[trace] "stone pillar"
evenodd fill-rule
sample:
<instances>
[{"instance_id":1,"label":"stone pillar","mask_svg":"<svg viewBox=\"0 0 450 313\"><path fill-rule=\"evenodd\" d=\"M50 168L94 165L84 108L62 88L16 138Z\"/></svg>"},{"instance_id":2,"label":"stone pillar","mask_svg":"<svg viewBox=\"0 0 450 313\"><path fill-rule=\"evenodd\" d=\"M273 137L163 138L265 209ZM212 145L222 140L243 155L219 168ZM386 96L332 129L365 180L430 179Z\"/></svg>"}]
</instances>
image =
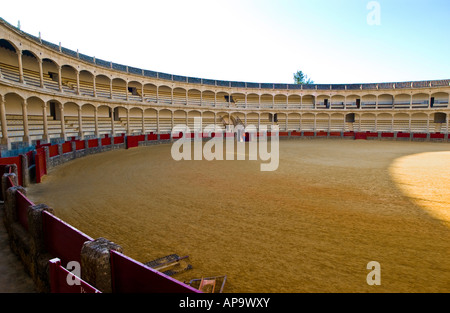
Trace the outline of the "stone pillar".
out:
<instances>
[{"instance_id":1,"label":"stone pillar","mask_svg":"<svg viewBox=\"0 0 450 313\"><path fill-rule=\"evenodd\" d=\"M17 51L18 61L19 77L19 79L20 83L24 83L23 65L22 62L22 51Z\"/></svg>"},{"instance_id":2,"label":"stone pillar","mask_svg":"<svg viewBox=\"0 0 450 313\"><path fill-rule=\"evenodd\" d=\"M77 78L76 76L77 80L77 94L80 95L80 73L81 72L77 71L77 76L76 74Z\"/></svg>"},{"instance_id":3,"label":"stone pillar","mask_svg":"<svg viewBox=\"0 0 450 313\"><path fill-rule=\"evenodd\" d=\"M99 138L99 134L98 117L98 107L94 107L94 116L95 130L95 134L96 138Z\"/></svg>"},{"instance_id":4,"label":"stone pillar","mask_svg":"<svg viewBox=\"0 0 450 313\"><path fill-rule=\"evenodd\" d=\"M40 83L40 87L42 88L46 88L44 87L43 70L43 63L42 59L38 59L39 69Z\"/></svg>"},{"instance_id":5,"label":"stone pillar","mask_svg":"<svg viewBox=\"0 0 450 313\"><path fill-rule=\"evenodd\" d=\"M48 262L51 257L47 252L46 249L44 237L43 222L42 215L44 211L54 214L54 210L43 204L28 207L28 231L30 235L30 254L31 260L29 272L35 284L36 288L39 292L49 292L50 288L48 268Z\"/></svg>"},{"instance_id":6,"label":"stone pillar","mask_svg":"<svg viewBox=\"0 0 450 313\"><path fill-rule=\"evenodd\" d=\"M8 149L11 149L11 143L9 137L8 139L7 123L6 114L5 101L4 97L0 95L0 108L1 126L2 134L1 143L2 145L6 145Z\"/></svg>"},{"instance_id":7,"label":"stone pillar","mask_svg":"<svg viewBox=\"0 0 450 313\"><path fill-rule=\"evenodd\" d=\"M60 110L61 128L61 138L63 138L65 142L67 139L65 128L65 122L64 107L62 103L60 103L59 106Z\"/></svg>"},{"instance_id":8,"label":"stone pillar","mask_svg":"<svg viewBox=\"0 0 450 313\"><path fill-rule=\"evenodd\" d=\"M23 100L22 104L23 122L24 134L23 138L23 142L28 143L26 144L31 145L31 139L30 141L28 122L28 117L27 112L28 104L26 99Z\"/></svg>"},{"instance_id":9,"label":"stone pillar","mask_svg":"<svg viewBox=\"0 0 450 313\"><path fill-rule=\"evenodd\" d=\"M83 127L82 124L82 108L80 107L78 107L78 116L79 132L79 139L82 140L84 139Z\"/></svg>"},{"instance_id":10,"label":"stone pillar","mask_svg":"<svg viewBox=\"0 0 450 313\"><path fill-rule=\"evenodd\" d=\"M43 105L42 104L43 114L43 128L44 126L43 133L43 138L48 144L49 140L48 126L47 117L47 104L45 101Z\"/></svg>"},{"instance_id":11,"label":"stone pillar","mask_svg":"<svg viewBox=\"0 0 450 313\"><path fill-rule=\"evenodd\" d=\"M81 278L88 283L94 286L104 293L111 293L112 290L110 255L110 250L118 251L123 254L122 247L104 238L100 238L93 241L85 242L81 250Z\"/></svg>"},{"instance_id":12,"label":"stone pillar","mask_svg":"<svg viewBox=\"0 0 450 313\"><path fill-rule=\"evenodd\" d=\"M58 66L58 83L59 91L61 92L63 91L62 86L62 67L60 66Z\"/></svg>"}]
</instances>

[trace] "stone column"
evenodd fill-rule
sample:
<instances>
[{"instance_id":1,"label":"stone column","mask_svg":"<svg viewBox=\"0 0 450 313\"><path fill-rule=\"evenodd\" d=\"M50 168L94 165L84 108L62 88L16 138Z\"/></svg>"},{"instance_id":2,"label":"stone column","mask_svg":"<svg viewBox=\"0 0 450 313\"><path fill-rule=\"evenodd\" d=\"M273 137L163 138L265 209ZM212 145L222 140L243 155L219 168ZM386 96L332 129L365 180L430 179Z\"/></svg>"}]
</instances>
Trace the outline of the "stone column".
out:
<instances>
[{"instance_id":1,"label":"stone column","mask_svg":"<svg viewBox=\"0 0 450 313\"><path fill-rule=\"evenodd\" d=\"M43 128L44 126L43 133L43 139L48 143L50 140L48 130L47 112L47 104L45 101L42 106L43 112Z\"/></svg>"},{"instance_id":2,"label":"stone column","mask_svg":"<svg viewBox=\"0 0 450 313\"><path fill-rule=\"evenodd\" d=\"M26 99L23 100L22 104L23 122L24 134L23 138L23 142L27 143L29 146L31 143L31 142L29 134L28 119L27 110L28 104Z\"/></svg>"},{"instance_id":3,"label":"stone column","mask_svg":"<svg viewBox=\"0 0 450 313\"><path fill-rule=\"evenodd\" d=\"M22 51L17 51L18 61L19 77L19 79L20 83L24 83L23 65L22 62Z\"/></svg>"},{"instance_id":4,"label":"stone column","mask_svg":"<svg viewBox=\"0 0 450 313\"><path fill-rule=\"evenodd\" d=\"M59 90L60 92L64 91L62 89L62 67L58 65L58 82Z\"/></svg>"},{"instance_id":5,"label":"stone column","mask_svg":"<svg viewBox=\"0 0 450 313\"><path fill-rule=\"evenodd\" d=\"M4 97L0 95L0 106L1 126L2 134L1 143L2 145L6 145L8 148L9 150L11 147L11 143L9 138L8 137L7 123L6 114L5 101Z\"/></svg>"},{"instance_id":6,"label":"stone column","mask_svg":"<svg viewBox=\"0 0 450 313\"><path fill-rule=\"evenodd\" d=\"M62 103L60 103L59 106L60 110L61 126L61 138L65 139L63 140L65 141L67 140L65 128L65 120L64 111L64 107Z\"/></svg>"},{"instance_id":7,"label":"stone column","mask_svg":"<svg viewBox=\"0 0 450 313\"><path fill-rule=\"evenodd\" d=\"M42 88L46 88L44 87L43 70L43 63L42 59L38 59L39 70L40 82L40 87Z\"/></svg>"},{"instance_id":8,"label":"stone column","mask_svg":"<svg viewBox=\"0 0 450 313\"><path fill-rule=\"evenodd\" d=\"M104 293L110 293L113 291L112 287L111 274L110 251L111 250L117 251L123 253L122 247L104 238L95 239L97 240L85 242L81 250L81 278Z\"/></svg>"},{"instance_id":9,"label":"stone column","mask_svg":"<svg viewBox=\"0 0 450 313\"><path fill-rule=\"evenodd\" d=\"M80 140L83 140L84 138L83 128L82 121L82 107L78 107L78 116L79 132L79 136Z\"/></svg>"},{"instance_id":10,"label":"stone column","mask_svg":"<svg viewBox=\"0 0 450 313\"><path fill-rule=\"evenodd\" d=\"M95 134L96 138L99 138L99 134L98 119L98 107L94 107L94 114L95 130Z\"/></svg>"},{"instance_id":11,"label":"stone column","mask_svg":"<svg viewBox=\"0 0 450 313\"><path fill-rule=\"evenodd\" d=\"M77 71L77 76L76 74L77 82L77 94L80 95L80 73L81 72Z\"/></svg>"}]
</instances>

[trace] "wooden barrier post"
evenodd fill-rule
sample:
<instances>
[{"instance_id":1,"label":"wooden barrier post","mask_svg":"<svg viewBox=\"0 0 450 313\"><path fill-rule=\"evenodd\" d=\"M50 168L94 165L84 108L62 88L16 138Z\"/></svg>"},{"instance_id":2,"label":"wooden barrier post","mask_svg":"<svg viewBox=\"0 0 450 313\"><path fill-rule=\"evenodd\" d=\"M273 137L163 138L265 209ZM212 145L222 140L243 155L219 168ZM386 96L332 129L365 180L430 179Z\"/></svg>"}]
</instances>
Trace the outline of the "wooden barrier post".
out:
<instances>
[{"instance_id":1,"label":"wooden barrier post","mask_svg":"<svg viewBox=\"0 0 450 313\"><path fill-rule=\"evenodd\" d=\"M28 215L28 230L31 237L30 247L31 263L30 274L38 291L43 292L49 292L50 290L48 266L48 261L51 257L46 250L45 245L43 225L42 212L47 211L53 214L54 213L53 209L44 204L38 204L40 205L29 206L27 211Z\"/></svg>"},{"instance_id":2,"label":"wooden barrier post","mask_svg":"<svg viewBox=\"0 0 450 313\"><path fill-rule=\"evenodd\" d=\"M93 241L85 242L81 250L81 276L84 281L95 287L104 293L112 293L111 267L110 258L110 250L118 251L122 253L122 247L104 238L99 238Z\"/></svg>"}]
</instances>

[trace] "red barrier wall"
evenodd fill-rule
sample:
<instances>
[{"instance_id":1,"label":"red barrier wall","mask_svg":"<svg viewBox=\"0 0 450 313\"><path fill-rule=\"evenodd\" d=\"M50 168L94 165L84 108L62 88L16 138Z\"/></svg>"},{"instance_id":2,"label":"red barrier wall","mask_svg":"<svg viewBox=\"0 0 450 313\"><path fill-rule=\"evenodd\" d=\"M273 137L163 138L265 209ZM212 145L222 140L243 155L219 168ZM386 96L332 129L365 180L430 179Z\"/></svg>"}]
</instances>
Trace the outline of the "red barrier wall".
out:
<instances>
[{"instance_id":1,"label":"red barrier wall","mask_svg":"<svg viewBox=\"0 0 450 313\"><path fill-rule=\"evenodd\" d=\"M98 139L92 139L88 140L88 148L91 148L98 147Z\"/></svg>"},{"instance_id":2,"label":"red barrier wall","mask_svg":"<svg viewBox=\"0 0 450 313\"><path fill-rule=\"evenodd\" d=\"M383 138L392 138L394 137L394 133L382 133L381 136Z\"/></svg>"},{"instance_id":3,"label":"red barrier wall","mask_svg":"<svg viewBox=\"0 0 450 313\"><path fill-rule=\"evenodd\" d=\"M18 155L18 157L12 157L0 158L0 164L5 165L17 164L17 168L18 182L21 187L23 185L22 174L22 166L21 159Z\"/></svg>"},{"instance_id":4,"label":"red barrier wall","mask_svg":"<svg viewBox=\"0 0 450 313\"><path fill-rule=\"evenodd\" d=\"M41 178L45 175L47 174L47 172L45 154L42 148L36 150L35 161L35 168L36 182L39 183L41 182Z\"/></svg>"},{"instance_id":5,"label":"red barrier wall","mask_svg":"<svg viewBox=\"0 0 450 313\"><path fill-rule=\"evenodd\" d=\"M148 137L147 137L149 141L153 141L157 140L157 135L152 133L153 134L148 134Z\"/></svg>"},{"instance_id":6,"label":"red barrier wall","mask_svg":"<svg viewBox=\"0 0 450 313\"><path fill-rule=\"evenodd\" d=\"M427 134L423 133L414 133L413 136L413 138L418 138L425 139L427 138Z\"/></svg>"},{"instance_id":7,"label":"red barrier wall","mask_svg":"<svg viewBox=\"0 0 450 313\"><path fill-rule=\"evenodd\" d=\"M291 136L296 136L300 137L301 136L301 132L293 131L291 132Z\"/></svg>"},{"instance_id":8,"label":"red barrier wall","mask_svg":"<svg viewBox=\"0 0 450 313\"><path fill-rule=\"evenodd\" d=\"M319 137L327 137L328 133L326 132L320 131L318 132L317 132L316 136Z\"/></svg>"},{"instance_id":9,"label":"red barrier wall","mask_svg":"<svg viewBox=\"0 0 450 313\"><path fill-rule=\"evenodd\" d=\"M314 137L315 133L313 132L304 132L303 135L305 137Z\"/></svg>"},{"instance_id":10,"label":"red barrier wall","mask_svg":"<svg viewBox=\"0 0 450 313\"><path fill-rule=\"evenodd\" d=\"M106 146L111 145L111 138L107 137L106 138L102 138L101 141L102 146Z\"/></svg>"},{"instance_id":11,"label":"red barrier wall","mask_svg":"<svg viewBox=\"0 0 450 313\"><path fill-rule=\"evenodd\" d=\"M341 136L341 132L330 132L330 137L340 137Z\"/></svg>"},{"instance_id":12,"label":"red barrier wall","mask_svg":"<svg viewBox=\"0 0 450 313\"><path fill-rule=\"evenodd\" d=\"M80 293L101 293L101 292L80 278L76 276L61 266L61 262L60 259L56 258L49 261L49 271L50 281L51 293L73 293L71 294ZM67 282L69 276L71 281L77 279L80 284L69 285Z\"/></svg>"},{"instance_id":13,"label":"red barrier wall","mask_svg":"<svg viewBox=\"0 0 450 313\"><path fill-rule=\"evenodd\" d=\"M367 140L367 133L364 133L359 132L355 133L355 140Z\"/></svg>"},{"instance_id":14,"label":"red barrier wall","mask_svg":"<svg viewBox=\"0 0 450 313\"><path fill-rule=\"evenodd\" d=\"M397 138L410 138L410 133L404 133L401 132L397 133Z\"/></svg>"},{"instance_id":15,"label":"red barrier wall","mask_svg":"<svg viewBox=\"0 0 450 313\"><path fill-rule=\"evenodd\" d=\"M433 139L445 139L445 135L440 133L433 133L435 134L430 134L430 138Z\"/></svg>"},{"instance_id":16,"label":"red barrier wall","mask_svg":"<svg viewBox=\"0 0 450 313\"><path fill-rule=\"evenodd\" d=\"M58 149L58 145L51 145L53 146L49 146L49 157L53 157L59 155Z\"/></svg>"},{"instance_id":17,"label":"red barrier wall","mask_svg":"<svg viewBox=\"0 0 450 313\"><path fill-rule=\"evenodd\" d=\"M170 277L152 269L118 252L112 250L110 251L111 261L111 273L113 293L201 293L201 292Z\"/></svg>"},{"instance_id":18,"label":"red barrier wall","mask_svg":"<svg viewBox=\"0 0 450 313\"><path fill-rule=\"evenodd\" d=\"M66 142L62 144L62 148L63 154L66 153L72 152L72 146L71 142Z\"/></svg>"},{"instance_id":19,"label":"red barrier wall","mask_svg":"<svg viewBox=\"0 0 450 313\"><path fill-rule=\"evenodd\" d=\"M47 251L53 255L61 259L62 264L66 265L68 262L73 261L81 262L80 254L83 243L87 241L92 241L93 239L46 211L43 211L42 215L43 225L44 240Z\"/></svg>"},{"instance_id":20,"label":"red barrier wall","mask_svg":"<svg viewBox=\"0 0 450 313\"><path fill-rule=\"evenodd\" d=\"M75 142L76 146L76 150L79 151L77 150L81 150L85 149L85 141L83 140L79 140Z\"/></svg>"},{"instance_id":21,"label":"red barrier wall","mask_svg":"<svg viewBox=\"0 0 450 313\"><path fill-rule=\"evenodd\" d=\"M127 149L138 147L138 143L139 141L137 136L128 136L127 139Z\"/></svg>"},{"instance_id":22,"label":"red barrier wall","mask_svg":"<svg viewBox=\"0 0 450 313\"><path fill-rule=\"evenodd\" d=\"M171 138L170 139L170 134L161 134L160 136L160 140L170 140Z\"/></svg>"},{"instance_id":23,"label":"red barrier wall","mask_svg":"<svg viewBox=\"0 0 450 313\"><path fill-rule=\"evenodd\" d=\"M114 144L120 144L124 143L124 137L122 136L118 136L120 137L114 137Z\"/></svg>"}]
</instances>

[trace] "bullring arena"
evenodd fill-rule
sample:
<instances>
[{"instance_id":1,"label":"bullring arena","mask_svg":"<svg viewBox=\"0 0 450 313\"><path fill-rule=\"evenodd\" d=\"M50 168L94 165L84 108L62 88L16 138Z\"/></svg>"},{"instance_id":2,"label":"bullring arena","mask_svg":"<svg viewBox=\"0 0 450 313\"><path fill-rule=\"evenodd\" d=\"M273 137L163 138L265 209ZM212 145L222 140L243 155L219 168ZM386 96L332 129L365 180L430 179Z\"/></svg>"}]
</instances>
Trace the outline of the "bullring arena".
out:
<instances>
[{"instance_id":1,"label":"bullring arena","mask_svg":"<svg viewBox=\"0 0 450 313\"><path fill-rule=\"evenodd\" d=\"M260 292L448 292L450 284L449 260L450 194L447 183L450 178L449 114L450 80L340 85L296 85L221 81L173 75L130 67L81 54L26 33L1 20L0 31L0 99L2 164L6 165L2 181L6 228L15 252L40 291L64 291L64 287L52 285L63 269L48 261L58 258L63 264L75 260L81 262L81 280L99 292L198 292L184 283L196 278L227 275L224 292L235 293ZM172 130L175 125L185 124L192 128L199 116L205 125L230 126L278 126L280 140L279 167L275 172L262 173L256 161L174 161L171 156ZM193 268L170 277L147 267L145 263L174 253L183 256L188 255ZM380 262L382 279L380 286L371 286L366 281L370 261ZM107 256L112 268L106 278L93 273L99 261L89 249Z\"/></svg>"}]
</instances>

